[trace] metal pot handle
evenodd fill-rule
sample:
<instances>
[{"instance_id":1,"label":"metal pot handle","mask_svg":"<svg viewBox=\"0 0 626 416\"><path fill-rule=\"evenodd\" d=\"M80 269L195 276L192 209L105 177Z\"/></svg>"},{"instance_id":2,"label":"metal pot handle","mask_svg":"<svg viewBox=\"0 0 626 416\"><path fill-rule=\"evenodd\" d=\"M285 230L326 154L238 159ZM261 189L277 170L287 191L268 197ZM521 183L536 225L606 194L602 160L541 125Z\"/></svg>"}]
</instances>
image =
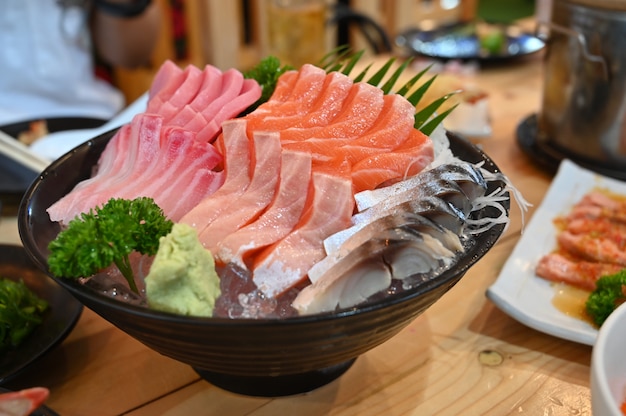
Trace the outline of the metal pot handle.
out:
<instances>
[{"instance_id":1,"label":"metal pot handle","mask_svg":"<svg viewBox=\"0 0 626 416\"><path fill-rule=\"evenodd\" d=\"M544 41L548 41L548 31L541 31L541 27L546 27L557 32L576 38L580 46L583 55L586 60L599 64L602 68L605 82L609 80L609 72L607 63L603 56L597 55L590 53L587 44L586 39L583 34L579 33L572 29L550 22L541 20L537 22L536 36Z\"/></svg>"}]
</instances>

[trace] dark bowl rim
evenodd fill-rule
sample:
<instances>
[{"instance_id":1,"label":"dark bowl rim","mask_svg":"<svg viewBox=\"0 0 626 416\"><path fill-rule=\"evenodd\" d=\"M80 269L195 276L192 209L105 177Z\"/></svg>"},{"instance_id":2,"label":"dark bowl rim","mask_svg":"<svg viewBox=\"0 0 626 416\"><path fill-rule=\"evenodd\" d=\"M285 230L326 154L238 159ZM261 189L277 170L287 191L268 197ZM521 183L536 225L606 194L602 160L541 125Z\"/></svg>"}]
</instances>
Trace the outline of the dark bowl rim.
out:
<instances>
[{"instance_id":1,"label":"dark bowl rim","mask_svg":"<svg viewBox=\"0 0 626 416\"><path fill-rule=\"evenodd\" d=\"M441 286L455 283L493 247L504 231L506 224L497 224L479 236L486 236L481 247L470 251L476 251L468 261L460 262L461 266L457 268L458 263L430 280L411 289L388 295L385 298L341 310L283 318L235 318L187 316L155 310L147 307L123 302L101 293L81 289L85 286L76 280L56 277L48 270L47 261L41 252L35 249L36 245L31 235L27 232L31 209L29 202L51 172L71 158L75 153L82 152L100 142L110 140L120 127L102 133L79 145L54 161L31 183L24 195L18 208L18 229L24 248L33 261L47 275L69 291L83 303L81 296L95 302L108 305L118 311L124 311L136 316L170 322L183 322L188 325L205 326L209 324L216 326L256 326L275 325L286 326L337 320L375 312L419 297ZM477 158L485 163L484 167L494 173L502 172L491 158L478 147L461 136L451 132L445 132L450 140L474 153ZM502 203L508 214L510 206L510 198ZM460 259L467 258L467 252Z\"/></svg>"}]
</instances>

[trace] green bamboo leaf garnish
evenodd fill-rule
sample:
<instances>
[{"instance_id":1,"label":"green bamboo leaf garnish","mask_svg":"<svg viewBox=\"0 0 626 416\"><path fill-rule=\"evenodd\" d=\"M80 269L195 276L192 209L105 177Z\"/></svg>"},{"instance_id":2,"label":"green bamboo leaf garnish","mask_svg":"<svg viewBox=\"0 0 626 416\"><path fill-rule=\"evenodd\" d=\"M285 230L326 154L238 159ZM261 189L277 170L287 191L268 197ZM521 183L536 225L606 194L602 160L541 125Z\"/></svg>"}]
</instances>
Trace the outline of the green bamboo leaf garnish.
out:
<instances>
[{"instance_id":1,"label":"green bamboo leaf garnish","mask_svg":"<svg viewBox=\"0 0 626 416\"><path fill-rule=\"evenodd\" d=\"M414 127L425 134L430 135L436 126L442 122L458 105L455 105L440 114L435 113L448 99L460 91L456 91L445 95L434 101L415 114L415 120ZM345 75L349 76L363 55L364 50L356 53L350 53L350 49L346 47L338 47L323 58L324 66L319 66L328 72L339 71ZM404 71L413 59L410 58L406 60L386 79L388 73L397 59L393 57L385 62L383 66L364 82L381 88L384 94L393 93L393 88ZM414 87L418 82L432 67L428 66L410 79L395 93L404 97L415 107L419 105L425 94L437 78L437 75L432 76L413 91ZM355 83L365 80L372 65L370 63L355 77L351 77Z\"/></svg>"},{"instance_id":2,"label":"green bamboo leaf garnish","mask_svg":"<svg viewBox=\"0 0 626 416\"><path fill-rule=\"evenodd\" d=\"M415 91L409 96L405 98L415 106L420 102L426 92L430 87L437 77L437 74L425 82Z\"/></svg>"},{"instance_id":3,"label":"green bamboo leaf garnish","mask_svg":"<svg viewBox=\"0 0 626 416\"><path fill-rule=\"evenodd\" d=\"M406 96L409 91L419 80L423 75L429 71L432 66L433 65L430 65L424 69L417 74L403 85L397 92L400 96L406 97Z\"/></svg>"},{"instance_id":4,"label":"green bamboo leaf garnish","mask_svg":"<svg viewBox=\"0 0 626 416\"><path fill-rule=\"evenodd\" d=\"M395 58L391 58L369 79L367 81L368 84L375 86L379 86L382 80L395 61Z\"/></svg>"},{"instance_id":5,"label":"green bamboo leaf garnish","mask_svg":"<svg viewBox=\"0 0 626 416\"><path fill-rule=\"evenodd\" d=\"M452 96L457 93L455 92L444 95L443 97L442 97L434 101L425 107L415 115L415 122L416 128L420 129L423 124L433 115L440 106Z\"/></svg>"},{"instance_id":6,"label":"green bamboo leaf garnish","mask_svg":"<svg viewBox=\"0 0 626 416\"><path fill-rule=\"evenodd\" d=\"M443 112L434 117L428 122L423 124L419 129L421 132L428 136L430 136L437 126L459 105L456 104Z\"/></svg>"},{"instance_id":7,"label":"green bamboo leaf garnish","mask_svg":"<svg viewBox=\"0 0 626 416\"><path fill-rule=\"evenodd\" d=\"M363 81L363 80L367 74L372 65L373 64L370 64L366 66L364 70L357 75L353 80L355 83ZM345 74L348 75L350 74Z\"/></svg>"},{"instance_id":8,"label":"green bamboo leaf garnish","mask_svg":"<svg viewBox=\"0 0 626 416\"><path fill-rule=\"evenodd\" d=\"M343 61L346 57L350 57L351 51L350 47L347 45L342 45L332 50L323 56L318 63L317 66L322 69L326 70L326 72L331 72L330 68L335 66L339 64L340 66L343 65ZM360 55L362 55L364 51L360 51ZM358 53L353 55L359 55Z\"/></svg>"},{"instance_id":9,"label":"green bamboo leaf garnish","mask_svg":"<svg viewBox=\"0 0 626 416\"><path fill-rule=\"evenodd\" d=\"M365 51L360 51L353 55L353 56L348 62L345 66L341 72L345 75L349 75L352 71L354 67L358 62L361 58L364 52Z\"/></svg>"},{"instance_id":10,"label":"green bamboo leaf garnish","mask_svg":"<svg viewBox=\"0 0 626 416\"><path fill-rule=\"evenodd\" d=\"M381 88L383 90L384 94L388 94L392 91L393 87L401 75L411 62L413 58L408 58L402 63L385 83Z\"/></svg>"}]
</instances>

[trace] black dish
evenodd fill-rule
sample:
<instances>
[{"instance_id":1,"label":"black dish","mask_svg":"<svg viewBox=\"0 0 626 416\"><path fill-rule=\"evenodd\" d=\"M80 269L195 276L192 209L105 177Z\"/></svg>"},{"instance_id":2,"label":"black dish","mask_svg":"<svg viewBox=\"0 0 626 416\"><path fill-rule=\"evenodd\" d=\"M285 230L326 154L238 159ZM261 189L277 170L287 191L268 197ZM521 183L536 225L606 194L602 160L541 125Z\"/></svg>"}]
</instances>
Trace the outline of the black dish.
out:
<instances>
[{"instance_id":1,"label":"black dish","mask_svg":"<svg viewBox=\"0 0 626 416\"><path fill-rule=\"evenodd\" d=\"M521 121L518 126L516 132L518 145L527 155L532 160L552 174L555 174L561 161L566 158L571 160L580 166L606 176L621 180L626 180L626 170L617 170L600 166L595 162L588 161L550 144L548 140L540 140L539 136L538 119L536 114L532 114Z\"/></svg>"},{"instance_id":2,"label":"black dish","mask_svg":"<svg viewBox=\"0 0 626 416\"><path fill-rule=\"evenodd\" d=\"M492 62L508 60L532 54L537 52L544 48L544 42L532 34L522 32L514 34L505 34L505 45L500 53L490 53L482 50L479 39L475 33L468 32L458 25L453 26L427 31L412 29L398 35L395 41L396 45L410 54L445 60L455 59L464 60L478 60L484 62Z\"/></svg>"},{"instance_id":3,"label":"black dish","mask_svg":"<svg viewBox=\"0 0 626 416\"><path fill-rule=\"evenodd\" d=\"M8 215L15 214L25 191L39 174L32 170L3 154L0 154L0 199L5 210L3 214Z\"/></svg>"},{"instance_id":4,"label":"black dish","mask_svg":"<svg viewBox=\"0 0 626 416\"><path fill-rule=\"evenodd\" d=\"M74 280L55 279L86 306L122 330L159 353L190 365L206 380L229 391L253 396L282 396L306 392L328 383L343 374L358 356L391 338L442 296L465 275L468 269L487 253L502 233L504 226L500 225L481 235L452 269L414 289L354 308L338 312L284 319L237 319L184 317L160 312L122 302L88 288ZM59 232L58 224L50 222L45 209L68 192L80 181L89 177L93 166L115 131L111 131L81 145L52 163L27 191L20 207L18 221L21 238L27 250L39 267L47 271L47 245ZM497 166L479 149L465 140L451 135L452 150L457 156L474 163L484 161L487 169L498 172ZM495 207L483 210L482 215L498 216ZM502 204L508 213L509 200ZM493 188L503 185L493 182Z\"/></svg>"},{"instance_id":5,"label":"black dish","mask_svg":"<svg viewBox=\"0 0 626 416\"><path fill-rule=\"evenodd\" d=\"M38 173L1 154L0 155L0 198L5 206L9 211L3 212L11 214L15 213L23 195L26 190L38 175ZM68 117L62 118L54 118L46 119L47 130L51 133L59 131L92 128L101 126L105 121L100 119ZM0 126L0 130L12 137L18 138L19 134L30 129L31 120Z\"/></svg>"},{"instance_id":6,"label":"black dish","mask_svg":"<svg viewBox=\"0 0 626 416\"><path fill-rule=\"evenodd\" d=\"M61 131L80 129L97 128L104 124L107 120L81 117L59 117L57 118L49 118L45 119L47 132L51 133ZM17 137L22 133L30 130L31 123L41 120L31 120L13 123L1 126L0 125L0 130L13 137Z\"/></svg>"},{"instance_id":7,"label":"black dish","mask_svg":"<svg viewBox=\"0 0 626 416\"><path fill-rule=\"evenodd\" d=\"M5 351L0 355L0 384L4 383L16 376L29 365L61 342L68 335L75 325L82 311L82 305L67 292L64 288L53 281L36 266L26 252L21 246L9 245L0 245L0 276L14 280L22 279L31 290L49 303L49 309L45 313L43 321L23 342L18 348Z\"/></svg>"}]
</instances>

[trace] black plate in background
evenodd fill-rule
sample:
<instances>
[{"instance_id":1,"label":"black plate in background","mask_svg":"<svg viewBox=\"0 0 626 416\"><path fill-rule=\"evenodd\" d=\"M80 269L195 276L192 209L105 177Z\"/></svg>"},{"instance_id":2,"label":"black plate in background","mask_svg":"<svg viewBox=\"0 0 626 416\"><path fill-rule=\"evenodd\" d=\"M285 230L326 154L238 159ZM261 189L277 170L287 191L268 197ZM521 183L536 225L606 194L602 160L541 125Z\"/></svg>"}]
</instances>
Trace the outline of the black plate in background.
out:
<instances>
[{"instance_id":1,"label":"black plate in background","mask_svg":"<svg viewBox=\"0 0 626 416\"><path fill-rule=\"evenodd\" d=\"M99 127L106 122L106 120L80 117L61 117L59 118L49 118L45 119L48 132L50 133L69 130L95 128ZM37 120L31 120L4 125L0 126L0 130L13 137L17 138L21 132L30 131L30 124L35 121L40 121L39 119Z\"/></svg>"},{"instance_id":2,"label":"black plate in background","mask_svg":"<svg viewBox=\"0 0 626 416\"><path fill-rule=\"evenodd\" d=\"M44 316L43 321L23 342L18 348L5 351L0 355L0 385L15 377L30 364L61 342L71 331L79 318L83 307L72 295L36 267L22 246L0 244L0 276L14 280L22 279L25 283L34 293L48 302L49 306Z\"/></svg>"},{"instance_id":3,"label":"black plate in background","mask_svg":"<svg viewBox=\"0 0 626 416\"><path fill-rule=\"evenodd\" d=\"M2 214L7 215L15 215L20 202L23 195L26 190L38 175L38 173L32 170L8 157L0 153L0 200L4 209Z\"/></svg>"},{"instance_id":4,"label":"black plate in background","mask_svg":"<svg viewBox=\"0 0 626 416\"><path fill-rule=\"evenodd\" d=\"M520 31L514 35L507 34L505 29L506 46L501 53L487 53L481 50L479 39L475 34L467 34L460 30L458 25L448 27L429 31L423 31L416 29L409 30L397 36L395 41L397 46L412 55L419 55L437 59L449 60L453 59L466 60L475 60L489 62L508 60L532 54L544 49L545 43L534 35Z\"/></svg>"},{"instance_id":5,"label":"black plate in background","mask_svg":"<svg viewBox=\"0 0 626 416\"><path fill-rule=\"evenodd\" d=\"M4 214L13 215L17 213L17 209L23 195L33 181L39 174L5 156L0 153L0 198L5 209ZM105 121L104 120L88 118L67 117L65 118L54 118L46 119L47 129L49 133L60 131L100 127ZM0 126L0 130L12 137L16 137L22 132L29 130L31 121L26 121Z\"/></svg>"},{"instance_id":6,"label":"black plate in background","mask_svg":"<svg viewBox=\"0 0 626 416\"><path fill-rule=\"evenodd\" d=\"M518 145L530 159L551 173L555 174L562 160L568 158L580 166L605 176L611 177L620 180L626 181L626 170L620 170L604 167L595 162L588 161L574 155L569 154L564 150L562 150L546 141L538 140L539 133L537 115L533 114L523 119L518 125L516 133Z\"/></svg>"}]
</instances>

